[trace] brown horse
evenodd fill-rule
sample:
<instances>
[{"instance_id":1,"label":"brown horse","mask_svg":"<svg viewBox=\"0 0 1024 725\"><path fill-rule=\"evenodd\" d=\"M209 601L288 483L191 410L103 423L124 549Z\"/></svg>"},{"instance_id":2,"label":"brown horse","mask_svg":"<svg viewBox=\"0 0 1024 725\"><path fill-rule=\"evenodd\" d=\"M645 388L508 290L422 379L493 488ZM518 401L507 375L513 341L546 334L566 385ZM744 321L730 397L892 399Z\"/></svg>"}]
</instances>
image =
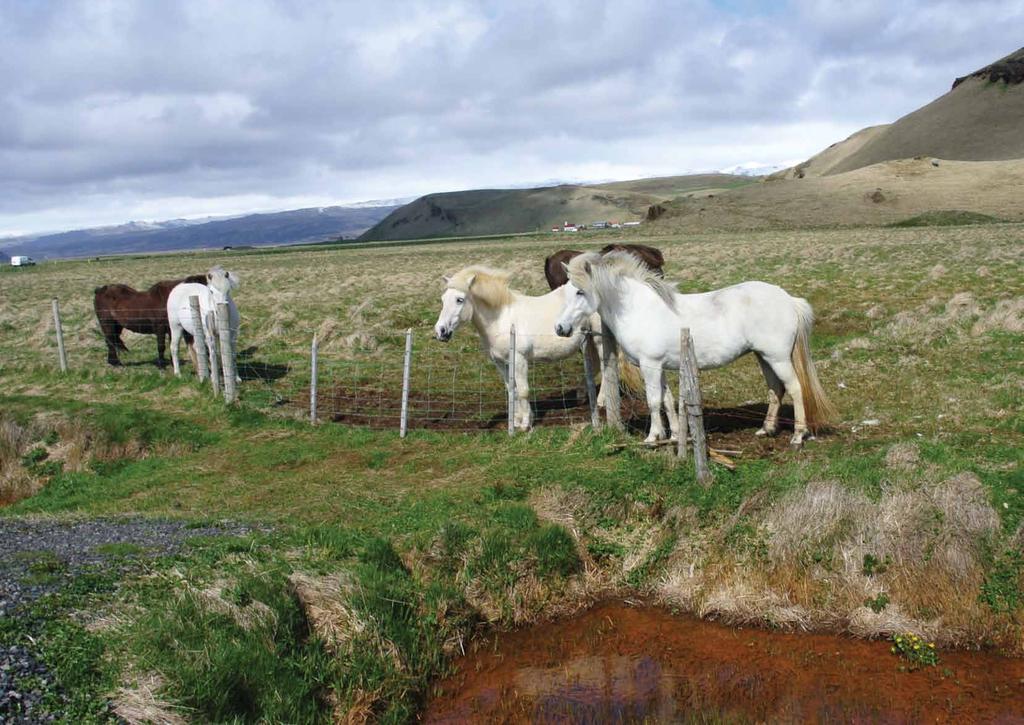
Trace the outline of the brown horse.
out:
<instances>
[{"instance_id":1,"label":"brown horse","mask_svg":"<svg viewBox=\"0 0 1024 725\"><path fill-rule=\"evenodd\" d=\"M158 367L164 367L166 338L170 331L166 309L168 296L175 286L184 282L206 284L206 275L193 275L182 279L160 281L145 291L138 291L129 286L121 284L110 284L95 288L94 307L107 347L107 362L113 366L121 365L117 350L128 350L121 339L121 332L126 329L141 334L157 335ZM186 338L186 343L191 344L191 340Z\"/></svg>"},{"instance_id":2,"label":"brown horse","mask_svg":"<svg viewBox=\"0 0 1024 725\"><path fill-rule=\"evenodd\" d=\"M659 249L645 245L635 244L608 244L599 251L603 255L613 251L626 251L642 261L659 276L663 276L664 257ZM545 258L545 276L552 291L563 285L569 280L562 263L567 264L571 259L583 253L575 250L561 250Z\"/></svg>"}]
</instances>

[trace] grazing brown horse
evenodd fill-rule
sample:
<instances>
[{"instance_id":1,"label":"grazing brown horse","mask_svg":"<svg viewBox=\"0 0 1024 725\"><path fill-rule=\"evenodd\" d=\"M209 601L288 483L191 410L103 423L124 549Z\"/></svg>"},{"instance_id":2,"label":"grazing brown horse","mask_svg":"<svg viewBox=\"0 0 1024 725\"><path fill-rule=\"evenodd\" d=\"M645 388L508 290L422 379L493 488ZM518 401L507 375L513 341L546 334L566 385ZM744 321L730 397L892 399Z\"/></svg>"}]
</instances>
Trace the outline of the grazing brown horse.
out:
<instances>
[{"instance_id":1,"label":"grazing brown horse","mask_svg":"<svg viewBox=\"0 0 1024 725\"><path fill-rule=\"evenodd\" d=\"M631 254L642 261L654 272L659 276L663 276L664 257L659 249L645 245L635 244L608 244L599 251L603 255L613 251L623 251ZM545 258L545 276L552 291L563 285L569 280L562 263L567 264L572 259L583 252L573 250L561 250Z\"/></svg>"},{"instance_id":2,"label":"grazing brown horse","mask_svg":"<svg viewBox=\"0 0 1024 725\"><path fill-rule=\"evenodd\" d=\"M141 334L157 335L158 367L166 366L165 355L166 337L170 332L166 309L168 296L175 286L184 282L206 284L206 275L193 275L182 279L160 281L145 291L138 291L129 286L121 284L110 284L95 288L94 307L107 347L107 362L114 367L120 365L117 350L128 350L121 339L121 332L126 329Z\"/></svg>"}]
</instances>

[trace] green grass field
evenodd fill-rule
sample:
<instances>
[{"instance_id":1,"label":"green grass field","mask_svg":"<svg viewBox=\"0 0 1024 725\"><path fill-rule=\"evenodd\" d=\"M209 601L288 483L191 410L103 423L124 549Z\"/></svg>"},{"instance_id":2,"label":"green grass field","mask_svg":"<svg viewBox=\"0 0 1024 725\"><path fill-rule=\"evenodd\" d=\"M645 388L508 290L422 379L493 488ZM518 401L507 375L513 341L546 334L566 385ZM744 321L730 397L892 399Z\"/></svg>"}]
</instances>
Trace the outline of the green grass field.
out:
<instances>
[{"instance_id":1,"label":"green grass field","mask_svg":"<svg viewBox=\"0 0 1024 725\"><path fill-rule=\"evenodd\" d=\"M74 517L134 513L200 522L225 519L266 524L263 534L194 541L185 553L147 563L120 582L101 572L26 612L33 636L62 681L76 691L74 720L105 719L104 700L201 721L328 721L333 715L401 722L413 717L449 659L485 631L568 614L606 596L628 593L662 605L732 622L838 630L865 637L913 630L949 646L991 646L1024 655L1024 478L1021 474L1024 224L700 235L644 240L665 250L667 275L685 291L705 290L751 278L773 282L810 301L818 314L812 345L819 372L843 419L834 430L795 452L754 439L755 420L710 438L742 450L735 473L716 467L714 485L704 488L666 452L619 446L625 436L573 426L547 426L511 439L502 432L415 430L403 441L395 431L302 420L311 335L319 335L323 387L353 369L398 371L405 328L417 331L416 361L498 386L468 328L447 348L427 339L439 308L442 276L473 262L509 268L522 291L544 292L543 258L568 241L552 235L411 245L351 246L57 262L0 274L0 498L2 515ZM187 371L181 380L153 367L154 339L128 334L124 368L109 369L92 309L92 288L112 281L144 286L161 279L202 271L217 262L240 274L241 347L250 370L274 373L242 383L240 403L228 410ZM706 407L729 409L766 398L757 365L747 358L701 376ZM71 371L58 372L49 300L60 298ZM603 245L617 236L597 233L571 238L574 248ZM25 637L27 625L5 625L0 643Z\"/></svg>"}]
</instances>

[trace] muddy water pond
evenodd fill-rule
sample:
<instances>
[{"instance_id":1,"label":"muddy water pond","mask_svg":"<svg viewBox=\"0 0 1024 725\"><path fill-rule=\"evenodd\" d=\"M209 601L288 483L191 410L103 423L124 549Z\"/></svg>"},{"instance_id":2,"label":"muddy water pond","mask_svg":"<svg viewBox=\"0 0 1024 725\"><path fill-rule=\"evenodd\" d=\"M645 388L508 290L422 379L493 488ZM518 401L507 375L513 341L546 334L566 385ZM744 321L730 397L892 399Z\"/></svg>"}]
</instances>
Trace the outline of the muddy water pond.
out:
<instances>
[{"instance_id":1,"label":"muddy water pond","mask_svg":"<svg viewBox=\"0 0 1024 725\"><path fill-rule=\"evenodd\" d=\"M887 642L858 640L823 634L795 634L722 626L653 608L606 602L570 620L492 636L476 651L457 661L455 674L437 684L423 720L432 723L481 722L885 722L967 722L1024 723L1024 660L977 652L940 652L940 665L909 672Z\"/></svg>"}]
</instances>

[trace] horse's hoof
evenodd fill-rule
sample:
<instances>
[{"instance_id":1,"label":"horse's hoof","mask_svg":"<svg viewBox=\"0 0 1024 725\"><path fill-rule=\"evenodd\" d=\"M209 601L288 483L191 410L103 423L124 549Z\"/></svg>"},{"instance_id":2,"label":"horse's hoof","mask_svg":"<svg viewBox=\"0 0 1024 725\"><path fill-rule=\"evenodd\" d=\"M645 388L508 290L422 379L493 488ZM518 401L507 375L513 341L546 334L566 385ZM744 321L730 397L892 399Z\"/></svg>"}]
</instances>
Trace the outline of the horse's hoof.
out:
<instances>
[{"instance_id":1,"label":"horse's hoof","mask_svg":"<svg viewBox=\"0 0 1024 725\"><path fill-rule=\"evenodd\" d=\"M790 447L795 450L799 450L802 449L804 441L804 435L800 433L796 433L791 437L790 442Z\"/></svg>"},{"instance_id":2,"label":"horse's hoof","mask_svg":"<svg viewBox=\"0 0 1024 725\"><path fill-rule=\"evenodd\" d=\"M763 427L757 431L756 431L755 435L761 437L776 437L778 430L770 430Z\"/></svg>"}]
</instances>

